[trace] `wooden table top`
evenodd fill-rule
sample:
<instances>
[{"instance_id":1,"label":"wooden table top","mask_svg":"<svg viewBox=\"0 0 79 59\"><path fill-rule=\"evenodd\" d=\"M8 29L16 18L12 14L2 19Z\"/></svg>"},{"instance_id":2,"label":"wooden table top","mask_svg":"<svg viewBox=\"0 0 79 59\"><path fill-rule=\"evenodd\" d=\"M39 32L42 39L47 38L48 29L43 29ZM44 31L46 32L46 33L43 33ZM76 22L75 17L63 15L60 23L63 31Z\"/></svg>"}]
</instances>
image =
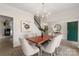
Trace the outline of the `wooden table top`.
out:
<instances>
[{"instance_id":1,"label":"wooden table top","mask_svg":"<svg viewBox=\"0 0 79 59\"><path fill-rule=\"evenodd\" d=\"M50 40L51 36L45 35L42 36L44 37L40 36L39 36L28 38L28 40L40 45L41 44L45 42L46 41Z\"/></svg>"}]
</instances>

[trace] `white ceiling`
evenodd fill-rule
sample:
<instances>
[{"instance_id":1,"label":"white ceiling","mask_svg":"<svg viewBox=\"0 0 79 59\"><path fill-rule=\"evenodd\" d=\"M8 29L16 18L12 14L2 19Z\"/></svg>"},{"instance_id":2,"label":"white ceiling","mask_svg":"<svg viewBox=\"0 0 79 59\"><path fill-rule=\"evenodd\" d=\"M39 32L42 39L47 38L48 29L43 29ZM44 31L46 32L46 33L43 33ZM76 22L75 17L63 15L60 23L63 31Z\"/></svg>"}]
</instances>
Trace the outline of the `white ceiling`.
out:
<instances>
[{"instance_id":1,"label":"white ceiling","mask_svg":"<svg viewBox=\"0 0 79 59\"><path fill-rule=\"evenodd\" d=\"M77 3L45 3L45 7L47 11L48 12L53 13L51 14L56 13L69 9L70 8L75 8L75 7L79 8L79 4ZM39 10L41 9L42 5L42 3L5 3L8 5L22 10L27 11L34 14Z\"/></svg>"}]
</instances>

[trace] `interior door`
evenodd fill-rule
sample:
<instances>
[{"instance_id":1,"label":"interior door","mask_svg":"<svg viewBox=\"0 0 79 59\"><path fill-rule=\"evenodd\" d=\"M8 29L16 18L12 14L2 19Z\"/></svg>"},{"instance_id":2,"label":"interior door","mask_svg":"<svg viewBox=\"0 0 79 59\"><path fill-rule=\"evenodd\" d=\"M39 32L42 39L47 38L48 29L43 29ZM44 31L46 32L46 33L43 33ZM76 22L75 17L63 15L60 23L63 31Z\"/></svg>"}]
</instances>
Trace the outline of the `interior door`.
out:
<instances>
[{"instance_id":1,"label":"interior door","mask_svg":"<svg viewBox=\"0 0 79 59\"><path fill-rule=\"evenodd\" d=\"M76 22L68 22L67 25L67 40L74 41L78 41L78 21L74 21Z\"/></svg>"}]
</instances>

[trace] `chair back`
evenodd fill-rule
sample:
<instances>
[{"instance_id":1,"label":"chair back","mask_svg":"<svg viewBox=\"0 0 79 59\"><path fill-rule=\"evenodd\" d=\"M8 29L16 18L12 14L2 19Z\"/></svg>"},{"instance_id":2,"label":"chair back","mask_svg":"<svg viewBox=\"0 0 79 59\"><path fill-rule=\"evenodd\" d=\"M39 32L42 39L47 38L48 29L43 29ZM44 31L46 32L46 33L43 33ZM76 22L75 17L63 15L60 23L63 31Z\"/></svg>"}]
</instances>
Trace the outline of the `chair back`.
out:
<instances>
[{"instance_id":1,"label":"chair back","mask_svg":"<svg viewBox=\"0 0 79 59\"><path fill-rule=\"evenodd\" d=\"M48 53L53 53L55 50L57 42L58 41L54 39L52 40L51 40L45 48L46 51L48 51Z\"/></svg>"},{"instance_id":2,"label":"chair back","mask_svg":"<svg viewBox=\"0 0 79 59\"><path fill-rule=\"evenodd\" d=\"M53 53L55 51L55 47L56 49L59 45L62 38L62 35L58 35L57 37L53 38L45 48L48 52L49 53Z\"/></svg>"},{"instance_id":3,"label":"chair back","mask_svg":"<svg viewBox=\"0 0 79 59\"><path fill-rule=\"evenodd\" d=\"M54 39L57 40L57 48L58 48L60 44L62 39L63 39L63 35L61 34L59 35Z\"/></svg>"},{"instance_id":4,"label":"chair back","mask_svg":"<svg viewBox=\"0 0 79 59\"><path fill-rule=\"evenodd\" d=\"M27 40L23 38L24 39L20 38L21 47L25 55L29 55L33 52L33 48L32 47L28 42Z\"/></svg>"}]
</instances>

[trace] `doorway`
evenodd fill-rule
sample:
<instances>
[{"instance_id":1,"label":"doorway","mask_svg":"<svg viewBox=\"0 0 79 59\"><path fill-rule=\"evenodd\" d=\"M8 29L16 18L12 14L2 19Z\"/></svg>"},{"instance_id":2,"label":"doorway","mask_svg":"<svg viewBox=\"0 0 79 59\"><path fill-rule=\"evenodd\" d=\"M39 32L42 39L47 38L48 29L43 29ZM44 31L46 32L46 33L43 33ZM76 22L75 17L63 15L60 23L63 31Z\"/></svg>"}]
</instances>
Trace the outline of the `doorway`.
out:
<instances>
[{"instance_id":1,"label":"doorway","mask_svg":"<svg viewBox=\"0 0 79 59\"><path fill-rule=\"evenodd\" d=\"M7 47L8 46L13 47L13 17L6 16L2 15L0 15L0 48Z\"/></svg>"},{"instance_id":2,"label":"doorway","mask_svg":"<svg viewBox=\"0 0 79 59\"><path fill-rule=\"evenodd\" d=\"M78 21L73 21L75 22L68 22L67 25L67 40L72 41L76 41L77 43L78 39Z\"/></svg>"}]
</instances>

